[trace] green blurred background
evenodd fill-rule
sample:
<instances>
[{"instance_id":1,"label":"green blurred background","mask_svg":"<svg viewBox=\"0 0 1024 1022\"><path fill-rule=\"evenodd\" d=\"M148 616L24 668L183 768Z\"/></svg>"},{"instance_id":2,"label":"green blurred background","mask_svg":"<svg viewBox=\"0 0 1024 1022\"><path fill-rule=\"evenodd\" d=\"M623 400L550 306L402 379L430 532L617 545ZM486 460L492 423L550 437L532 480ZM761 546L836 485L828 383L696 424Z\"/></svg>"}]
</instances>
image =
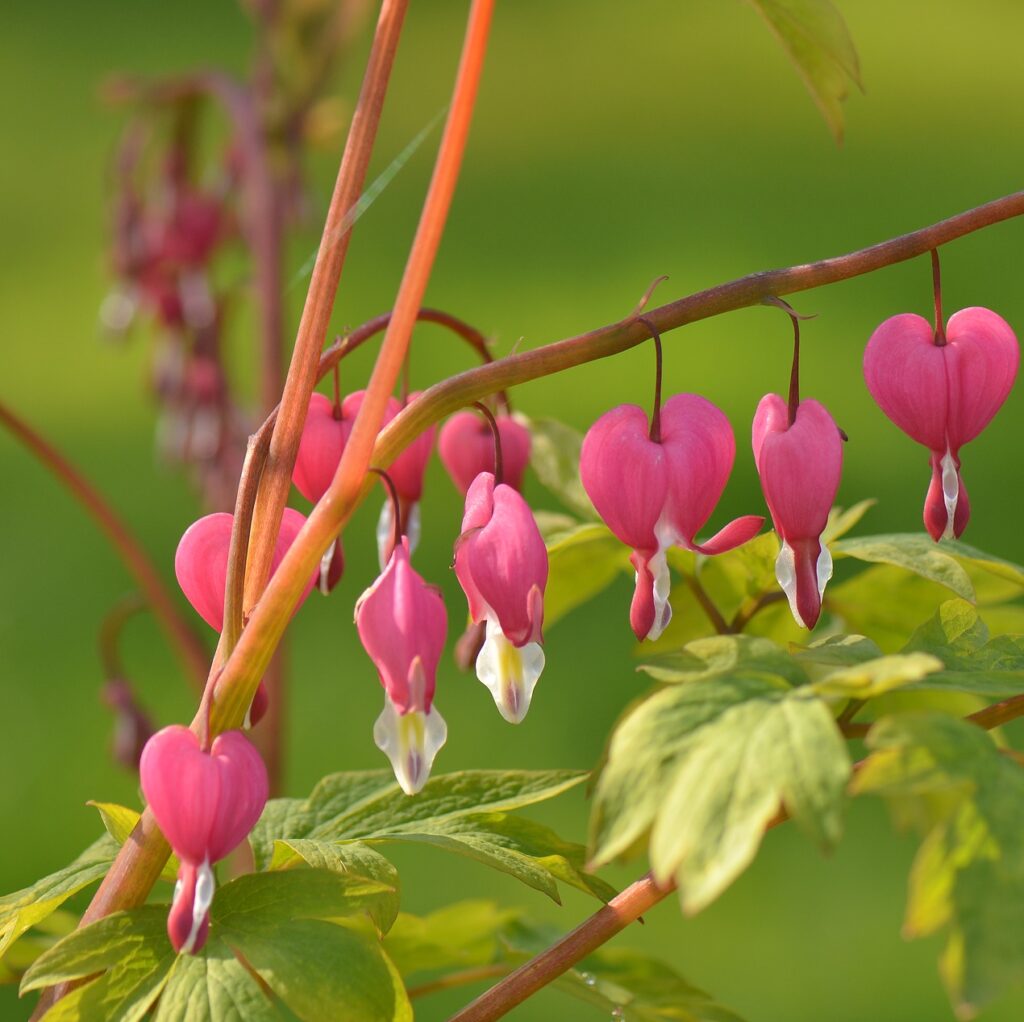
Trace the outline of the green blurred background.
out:
<instances>
[{"instance_id":1,"label":"green blurred background","mask_svg":"<svg viewBox=\"0 0 1024 1022\"><path fill-rule=\"evenodd\" d=\"M498 353L563 337L623 317L654 276L668 274L659 301L750 272L835 255L914 228L1021 187L1024 7L1015 0L849 0L841 4L859 49L867 93L850 98L845 146L837 149L792 67L751 8L741 2L510 0L500 3L467 161L427 300L469 319L495 338ZM144 337L122 348L98 337L97 308L106 290L104 172L123 118L97 101L97 84L115 69L152 74L211 64L244 70L250 26L230 0L36 2L6 0L0 44L0 225L1 395L81 465L132 525L169 579L176 540L198 511L186 481L155 463ZM4 434L0 439L0 676L3 690L0 891L11 891L68 862L100 829L88 798L135 803L135 782L106 756L111 721L98 699L97 626L131 581L93 526L50 477ZM844 845L826 861L790 827L769 834L755 867L701 917L685 921L670 901L619 940L663 955L688 977L755 1022L923 1022L953 1018L935 972L939 940L903 943L899 930L913 838L893 836L880 805L853 804ZM617 712L640 690L626 617L630 586L627 579L548 633L548 665L528 720L513 730L499 718L484 687L444 664L436 697L451 732L436 768L592 766ZM820 314L805 330L804 393L824 400L850 436L840 501L880 498L860 531L917 530L927 478L927 455L882 418L861 384L860 353L873 326L894 312L930 310L929 266L924 259L793 299L799 311ZM287 791L302 795L326 771L385 765L370 738L381 690L351 626L352 603L374 574L373 500L347 531L348 575L331 600L311 599L293 626ZM778 311L756 308L690 327L667 337L667 390L701 390L726 410L738 434L738 467L712 524L763 507L746 438L756 400L786 385L791 331ZM355 233L334 321L339 330L390 307L429 173L436 133L364 217ZM413 2L373 164L379 172L447 101L466 4ZM963 458L974 511L968 541L1023 561L1017 447L1024 411L1018 394ZM463 895L519 904L568 930L593 907L572 893L560 909L511 881L432 850L397 850L407 910L424 911ZM942 253L947 311L980 303L1024 325L1019 256L1024 224L1010 222L951 245ZM522 388L514 397L525 413L559 417L583 429L613 403L649 399L651 355L645 348ZM124 652L143 699L162 723L189 719L194 700L151 621L133 623ZM460 511L454 490L435 462L428 476L420 570L444 587L454 623L462 600L447 565ZM421 329L412 365L420 386L468 364L466 352L434 328ZM594 1011L547 992L508 1016L520 1022L595 1018ZM581 793L537 814L582 841L587 808ZM417 1019L442 1019L467 998L465 992L420 1002ZM324 209L337 158L320 156L313 167L318 209ZM1020 993L982 1013L988 1022L1022 1018ZM314 229L294 242L288 266L295 271L317 244ZM351 388L364 378L371 353L361 351L345 369ZM354 96L365 38L337 90ZM0 1018L25 1018L29 1008L1 990ZM288 291L293 325L305 291L301 281ZM642 869L639 863L607 874L622 885ZM530 481L535 505L551 501ZM247 324L234 337L244 352Z\"/></svg>"}]
</instances>

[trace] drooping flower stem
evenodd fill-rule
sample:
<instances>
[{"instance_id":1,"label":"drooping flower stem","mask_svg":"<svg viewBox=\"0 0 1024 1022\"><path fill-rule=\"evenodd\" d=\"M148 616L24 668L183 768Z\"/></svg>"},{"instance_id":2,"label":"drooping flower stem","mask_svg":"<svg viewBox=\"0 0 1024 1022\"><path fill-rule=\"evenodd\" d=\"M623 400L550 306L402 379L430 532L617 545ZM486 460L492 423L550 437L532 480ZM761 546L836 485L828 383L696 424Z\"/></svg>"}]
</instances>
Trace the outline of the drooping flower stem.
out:
<instances>
[{"instance_id":1,"label":"drooping flower stem","mask_svg":"<svg viewBox=\"0 0 1024 1022\"><path fill-rule=\"evenodd\" d=\"M244 609L248 611L258 600L269 576L273 553L291 481L292 472L318 363L351 235L345 219L362 192L407 7L409 0L383 0L367 67L338 174L297 335L253 515L253 527L246 574Z\"/></svg>"},{"instance_id":2,"label":"drooping flower stem","mask_svg":"<svg viewBox=\"0 0 1024 1022\"><path fill-rule=\"evenodd\" d=\"M332 370L333 384L332 388L333 404L333 415L334 419L340 421L343 416L341 405L340 380L340 371L338 363L335 363Z\"/></svg>"},{"instance_id":3,"label":"drooping flower stem","mask_svg":"<svg viewBox=\"0 0 1024 1022\"><path fill-rule=\"evenodd\" d=\"M44 465L58 478L100 526L141 590L191 681L201 691L207 676L209 657L206 647L179 612L177 603L168 590L141 544L114 510L83 475L75 468L48 442L0 402L0 422Z\"/></svg>"},{"instance_id":4,"label":"drooping flower stem","mask_svg":"<svg viewBox=\"0 0 1024 1022\"><path fill-rule=\"evenodd\" d=\"M504 482L504 470L500 430L493 414L482 402L476 401L472 406L483 415L487 422L492 435L494 447L494 472L495 486Z\"/></svg>"},{"instance_id":5,"label":"drooping flower stem","mask_svg":"<svg viewBox=\"0 0 1024 1022\"><path fill-rule=\"evenodd\" d=\"M661 443L661 413L663 366L663 355L661 338L657 329L645 318L641 316L640 320L648 329L655 348L655 386L649 434L649 439L654 443Z\"/></svg>"},{"instance_id":6,"label":"drooping flower stem","mask_svg":"<svg viewBox=\"0 0 1024 1022\"><path fill-rule=\"evenodd\" d=\"M931 250L931 259L935 315L934 340L936 346L945 346L947 342L942 307L941 274L940 261L937 247Z\"/></svg>"},{"instance_id":7,"label":"drooping flower stem","mask_svg":"<svg viewBox=\"0 0 1024 1022\"><path fill-rule=\"evenodd\" d=\"M400 546L403 533L400 500L394 483L389 474L383 469L371 466L368 471L379 476L387 492L392 505L394 528L393 541L394 547Z\"/></svg>"},{"instance_id":8,"label":"drooping flower stem","mask_svg":"<svg viewBox=\"0 0 1024 1022\"><path fill-rule=\"evenodd\" d=\"M794 314L791 318L794 332L793 356L788 398L788 420L790 427L795 423L800 401L799 392L799 374L800 340L799 319Z\"/></svg>"}]
</instances>

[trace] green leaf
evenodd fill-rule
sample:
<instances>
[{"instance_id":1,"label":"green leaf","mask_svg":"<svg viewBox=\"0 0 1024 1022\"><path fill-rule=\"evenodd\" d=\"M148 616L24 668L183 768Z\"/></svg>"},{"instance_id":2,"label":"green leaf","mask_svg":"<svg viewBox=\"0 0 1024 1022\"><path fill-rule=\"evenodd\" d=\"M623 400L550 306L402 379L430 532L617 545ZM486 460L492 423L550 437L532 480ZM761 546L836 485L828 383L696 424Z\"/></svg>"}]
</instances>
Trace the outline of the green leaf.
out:
<instances>
[{"instance_id":1,"label":"green leaf","mask_svg":"<svg viewBox=\"0 0 1024 1022\"><path fill-rule=\"evenodd\" d=\"M264 993L257 981L238 960L232 950L218 937L212 935L200 955L177 955L172 971L161 996L154 1022L286 1022L286 1017Z\"/></svg>"},{"instance_id":2,"label":"green leaf","mask_svg":"<svg viewBox=\"0 0 1024 1022\"><path fill-rule=\"evenodd\" d=\"M717 1004L705 993L689 983L667 964L647 955L630 949L605 947L588 956L552 984L555 988L604 1011L605 1015L626 1022L740 1022L739 1016ZM551 927L535 925L519 918L507 925L503 936L515 960L517 953L523 957L535 954L549 945L561 935Z\"/></svg>"},{"instance_id":3,"label":"green leaf","mask_svg":"<svg viewBox=\"0 0 1024 1022\"><path fill-rule=\"evenodd\" d=\"M502 908L487 900L468 900L455 903L424 916L418 916L402 913L384 942L385 949L404 977L419 972L446 969L462 969L494 963L501 958L499 936L510 922L519 916L519 910Z\"/></svg>"},{"instance_id":4,"label":"green leaf","mask_svg":"<svg viewBox=\"0 0 1024 1022\"><path fill-rule=\"evenodd\" d=\"M872 698L894 689L907 685L943 668L943 662L936 657L925 653L908 653L910 654L883 656L834 671L813 683L811 687L822 696L864 700Z\"/></svg>"},{"instance_id":5,"label":"green leaf","mask_svg":"<svg viewBox=\"0 0 1024 1022\"><path fill-rule=\"evenodd\" d=\"M424 821L435 824L473 814L512 810L555 797L586 780L586 772L561 770L533 771L465 771L435 776L416 797L406 796L397 785L390 770L336 773L320 780L307 800L289 799L270 801L251 837L258 868L265 869L272 858L275 839L308 838L323 840L358 840L393 836L405 832L415 833Z\"/></svg>"},{"instance_id":6,"label":"green leaf","mask_svg":"<svg viewBox=\"0 0 1024 1022\"><path fill-rule=\"evenodd\" d=\"M141 814L134 810L115 803L108 803L89 800L86 804L97 809L107 832L119 845L123 845L137 824ZM177 856L172 853L160 874L161 878L172 883L176 881L180 864Z\"/></svg>"},{"instance_id":7,"label":"green leaf","mask_svg":"<svg viewBox=\"0 0 1024 1022\"><path fill-rule=\"evenodd\" d=\"M392 835L385 834L373 840L423 843L468 857L514 877L532 888L545 894L557 903L561 903L556 880L608 902L615 894L615 889L584 870L586 852L582 846L563 840L547 827L526 819L504 813L490 813L466 816L437 822L424 821L413 829L404 829Z\"/></svg>"},{"instance_id":8,"label":"green leaf","mask_svg":"<svg viewBox=\"0 0 1024 1022\"><path fill-rule=\"evenodd\" d=\"M327 1018L356 1018L372 1022L412 1018L405 992L376 940L361 931L327 921L351 916L369 907L382 894L395 894L382 883L349 873L314 868L296 868L241 876L217 891L210 914L216 935L241 952L245 959L299 1018L311 1022Z\"/></svg>"},{"instance_id":9,"label":"green leaf","mask_svg":"<svg viewBox=\"0 0 1024 1022\"><path fill-rule=\"evenodd\" d=\"M549 573L544 602L545 625L549 627L578 606L588 601L605 589L623 572L630 570L629 551L602 523L587 523L579 526L566 534L562 534L548 547Z\"/></svg>"},{"instance_id":10,"label":"green leaf","mask_svg":"<svg viewBox=\"0 0 1024 1022\"><path fill-rule=\"evenodd\" d=\"M343 844L296 838L275 841L271 869L289 868L299 861L312 867L341 873L384 885L385 889L370 904L367 910L379 933L384 934L390 929L398 915L400 900L400 881L398 871L388 859L368 846L359 842Z\"/></svg>"},{"instance_id":11,"label":"green leaf","mask_svg":"<svg viewBox=\"0 0 1024 1022\"><path fill-rule=\"evenodd\" d=\"M942 604L932 618L916 630L905 647L906 651L922 651L933 654L943 661L944 669L921 680L918 687L953 690L995 697L1011 696L1024 691L1024 636L1003 635L990 639L988 629L974 607L965 601L951 600Z\"/></svg>"},{"instance_id":12,"label":"green leaf","mask_svg":"<svg viewBox=\"0 0 1024 1022\"><path fill-rule=\"evenodd\" d=\"M974 567L1020 587L1024 587L1024 567L980 550L958 540L951 540L942 542L942 547L951 555L964 564Z\"/></svg>"},{"instance_id":13,"label":"green leaf","mask_svg":"<svg viewBox=\"0 0 1024 1022\"><path fill-rule=\"evenodd\" d=\"M166 935L167 906L155 905L113 914L72 932L39 957L24 975L20 989L21 994L61 982L85 977L112 967L145 951L152 945L161 944L174 956Z\"/></svg>"},{"instance_id":14,"label":"green leaf","mask_svg":"<svg viewBox=\"0 0 1024 1022\"><path fill-rule=\"evenodd\" d=\"M534 418L529 421L531 440L530 463L542 484L571 510L585 518L593 520L598 517L592 503L584 490L579 473L580 454L583 438L581 434L567 425L551 418Z\"/></svg>"},{"instance_id":15,"label":"green leaf","mask_svg":"<svg viewBox=\"0 0 1024 1022\"><path fill-rule=\"evenodd\" d=\"M585 849L561 839L549 828L508 815L506 811L550 798L580 783L587 775L570 771L513 772L472 771L435 777L415 799L402 794L390 773L374 772L372 783L365 783L367 775L339 774L323 779L301 806L289 799L281 808L270 803L252 838L260 863L282 863L281 853L266 855L276 839L302 855L313 846L321 845L320 852L340 842L421 842L469 857L511 875L558 901L557 880L606 900L615 892L602 881L583 872Z\"/></svg>"},{"instance_id":16,"label":"green leaf","mask_svg":"<svg viewBox=\"0 0 1024 1022\"><path fill-rule=\"evenodd\" d=\"M831 546L834 542L853 529L870 509L878 502L874 499L865 499L847 509L833 507L829 513L827 522L821 538L825 544Z\"/></svg>"},{"instance_id":17,"label":"green leaf","mask_svg":"<svg viewBox=\"0 0 1024 1022\"><path fill-rule=\"evenodd\" d=\"M795 658L801 663L824 666L843 667L858 665L881 656L883 651L871 640L862 635L850 634L837 634L816 641L807 646L797 647L794 653Z\"/></svg>"},{"instance_id":18,"label":"green leaf","mask_svg":"<svg viewBox=\"0 0 1024 1022\"><path fill-rule=\"evenodd\" d=\"M126 912L119 912L73 932L40 957L24 976L21 993L62 982L79 979L107 969L99 978L72 991L50 1009L44 1017L49 1022L85 1022L101 1018L110 1022L135 1022L146 1016L165 984L177 957L166 935L166 906L148 906Z\"/></svg>"},{"instance_id":19,"label":"green leaf","mask_svg":"<svg viewBox=\"0 0 1024 1022\"><path fill-rule=\"evenodd\" d=\"M843 134L843 118L842 103L847 97L849 80L861 87L858 56L846 24L837 8L828 0L751 0L752 4L770 26L803 79L837 141L841 143Z\"/></svg>"},{"instance_id":20,"label":"green leaf","mask_svg":"<svg viewBox=\"0 0 1024 1022\"><path fill-rule=\"evenodd\" d=\"M908 936L925 936L944 929L947 941L940 959L940 971L959 1016L966 1019L1008 987L1024 979L1024 769L998 751L990 736L976 726L944 714L920 712L880 720L867 737L873 752L855 780L854 792L880 794L893 801L901 819L916 821L925 836L912 868L904 930Z\"/></svg>"},{"instance_id":21,"label":"green leaf","mask_svg":"<svg viewBox=\"0 0 1024 1022\"><path fill-rule=\"evenodd\" d=\"M99 879L106 873L117 851L117 844L105 834L68 866L38 881L29 887L0 898L0 957L4 954L9 946L24 932L44 919L75 893Z\"/></svg>"},{"instance_id":22,"label":"green leaf","mask_svg":"<svg viewBox=\"0 0 1024 1022\"><path fill-rule=\"evenodd\" d=\"M834 557L851 557L861 561L891 565L902 568L946 587L965 600L975 603L976 593L969 576L953 554L949 543L937 544L925 533L890 534L839 540L830 547Z\"/></svg>"},{"instance_id":23,"label":"green leaf","mask_svg":"<svg viewBox=\"0 0 1024 1022\"><path fill-rule=\"evenodd\" d=\"M775 643L763 638L744 635L726 635L699 639L686 644L683 649L660 657L637 668L662 682L673 683L703 681L743 672L745 676L776 675L795 685L803 684L808 680L806 673L791 655Z\"/></svg>"},{"instance_id":24,"label":"green leaf","mask_svg":"<svg viewBox=\"0 0 1024 1022\"><path fill-rule=\"evenodd\" d=\"M317 919L295 919L268 924L247 918L244 927L236 925L240 920L234 919L222 932L223 939L238 950L295 1015L305 1022L321 1022L325 1019L357 1019L361 1022L402 1022L412 1019L412 1012L401 980L376 941L354 930Z\"/></svg>"},{"instance_id":25,"label":"green leaf","mask_svg":"<svg viewBox=\"0 0 1024 1022\"><path fill-rule=\"evenodd\" d=\"M627 852L649 831L651 864L659 880L675 879L685 912L694 913L714 899L754 858L765 827L783 805L803 829L826 848L837 841L841 830L844 788L851 768L847 752L826 703L806 688L790 689L780 677L735 675L664 688L642 704L616 731L610 745L608 763L598 783L592 826L595 865Z\"/></svg>"},{"instance_id":26,"label":"green leaf","mask_svg":"<svg viewBox=\"0 0 1024 1022\"><path fill-rule=\"evenodd\" d=\"M242 875L217 890L211 910L211 920L226 928L232 929L249 925L245 920L253 920L261 925L305 918L328 920L355 915L369 908L382 898L387 899L394 895L393 889L378 881L361 876L315 868L297 868Z\"/></svg>"}]
</instances>

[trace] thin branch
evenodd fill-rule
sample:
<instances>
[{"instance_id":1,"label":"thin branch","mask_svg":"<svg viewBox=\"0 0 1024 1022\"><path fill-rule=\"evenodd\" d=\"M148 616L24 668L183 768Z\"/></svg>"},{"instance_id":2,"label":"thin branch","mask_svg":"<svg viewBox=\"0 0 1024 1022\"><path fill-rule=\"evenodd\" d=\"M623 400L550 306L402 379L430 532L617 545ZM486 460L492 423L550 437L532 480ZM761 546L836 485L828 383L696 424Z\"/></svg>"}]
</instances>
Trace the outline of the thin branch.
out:
<instances>
[{"instance_id":1,"label":"thin branch","mask_svg":"<svg viewBox=\"0 0 1024 1022\"><path fill-rule=\"evenodd\" d=\"M0 402L0 422L58 478L93 518L108 538L124 564L139 586L190 680L202 691L206 678L210 658L206 647L181 615L174 599L140 543L113 509L84 476L76 469L49 443Z\"/></svg>"},{"instance_id":2,"label":"thin branch","mask_svg":"<svg viewBox=\"0 0 1024 1022\"><path fill-rule=\"evenodd\" d=\"M245 584L245 609L247 613L259 598L270 574L270 568L316 372L351 235L351 227L344 227L345 219L362 192L409 0L383 0L367 67L332 196L304 308L256 502Z\"/></svg>"},{"instance_id":3,"label":"thin branch","mask_svg":"<svg viewBox=\"0 0 1024 1022\"><path fill-rule=\"evenodd\" d=\"M735 614L729 626L730 631L734 633L741 633L752 619L763 609L775 603L780 602L786 599L785 593L780 590L774 590L763 594L756 598L746 601Z\"/></svg>"},{"instance_id":4,"label":"thin branch","mask_svg":"<svg viewBox=\"0 0 1024 1022\"><path fill-rule=\"evenodd\" d=\"M704 588L697 577L693 575L685 574L684 577L687 584L698 603L719 635L731 634L735 631L725 619Z\"/></svg>"}]
</instances>

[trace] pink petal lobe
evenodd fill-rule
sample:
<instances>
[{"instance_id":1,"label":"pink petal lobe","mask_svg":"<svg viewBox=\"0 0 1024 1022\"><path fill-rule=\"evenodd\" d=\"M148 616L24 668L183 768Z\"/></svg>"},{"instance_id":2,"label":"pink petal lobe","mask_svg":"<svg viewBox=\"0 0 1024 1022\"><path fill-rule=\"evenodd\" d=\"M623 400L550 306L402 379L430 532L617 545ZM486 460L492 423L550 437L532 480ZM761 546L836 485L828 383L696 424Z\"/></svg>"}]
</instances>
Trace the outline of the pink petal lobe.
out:
<instances>
[{"instance_id":1,"label":"pink petal lobe","mask_svg":"<svg viewBox=\"0 0 1024 1022\"><path fill-rule=\"evenodd\" d=\"M635 549L630 558L636 573L635 588L630 608L630 625L638 641L643 641L652 630L655 624L654 577L649 567L649 558Z\"/></svg>"},{"instance_id":2,"label":"pink petal lobe","mask_svg":"<svg viewBox=\"0 0 1024 1022\"><path fill-rule=\"evenodd\" d=\"M818 564L821 548L818 538L793 540L791 544L794 552L796 593L795 600L799 620L807 629L813 629L819 619L821 608L821 588L818 569Z\"/></svg>"},{"instance_id":3,"label":"pink petal lobe","mask_svg":"<svg viewBox=\"0 0 1024 1022\"><path fill-rule=\"evenodd\" d=\"M985 308L973 307L958 311L949 319L946 332L948 344L941 350L945 356L949 387L948 443L953 452L980 434L1001 407L1013 386L1019 365L1019 346L1012 329L999 315Z\"/></svg>"},{"instance_id":4,"label":"pink petal lobe","mask_svg":"<svg viewBox=\"0 0 1024 1022\"><path fill-rule=\"evenodd\" d=\"M864 353L863 368L868 389L885 414L911 438L935 451L945 451L949 403L947 383L947 348L935 346L933 326L916 314L900 314L884 321L872 334Z\"/></svg>"},{"instance_id":5,"label":"pink petal lobe","mask_svg":"<svg viewBox=\"0 0 1024 1022\"><path fill-rule=\"evenodd\" d=\"M495 452L493 435L489 424L477 412L461 411L451 416L441 429L438 441L439 457L460 493L466 494L476 477L483 472L493 473L495 469ZM517 490L521 489L531 447L531 438L528 429L510 415L497 415L496 419L502 450L504 483Z\"/></svg>"},{"instance_id":6,"label":"pink petal lobe","mask_svg":"<svg viewBox=\"0 0 1024 1022\"><path fill-rule=\"evenodd\" d=\"M418 502L422 498L424 474L432 451L437 428L435 424L415 438L398 456L387 470L402 501L408 503ZM390 421L401 408L396 401L397 408L392 415L389 410L385 424ZM409 395L409 403L419 398L419 391Z\"/></svg>"},{"instance_id":7,"label":"pink petal lobe","mask_svg":"<svg viewBox=\"0 0 1024 1022\"><path fill-rule=\"evenodd\" d=\"M311 397L292 476L294 485L306 499L315 503L322 497L332 482L353 424L353 416L344 414L344 407L341 418L335 418L333 402L323 394L314 392Z\"/></svg>"},{"instance_id":8,"label":"pink petal lobe","mask_svg":"<svg viewBox=\"0 0 1024 1022\"><path fill-rule=\"evenodd\" d=\"M667 459L664 447L649 440L647 414L636 405L621 405L602 415L589 429L583 441L580 463L581 481L597 512L620 541L638 550L653 552L660 546L655 529L666 503L669 491Z\"/></svg>"},{"instance_id":9,"label":"pink petal lobe","mask_svg":"<svg viewBox=\"0 0 1024 1022\"><path fill-rule=\"evenodd\" d=\"M175 573L181 589L192 606L208 625L218 632L222 631L228 556L233 516L227 513L215 513L199 519L186 530L180 541L175 554Z\"/></svg>"},{"instance_id":10,"label":"pink petal lobe","mask_svg":"<svg viewBox=\"0 0 1024 1022\"><path fill-rule=\"evenodd\" d=\"M677 394L666 401L661 412L661 437L669 483L665 512L674 532L689 544L711 515L721 496L732 470L735 454L735 443L731 427L725 415L710 401L696 394Z\"/></svg>"},{"instance_id":11,"label":"pink petal lobe","mask_svg":"<svg viewBox=\"0 0 1024 1022\"><path fill-rule=\"evenodd\" d=\"M694 543L691 549L706 555L717 555L728 551L747 543L757 535L764 523L764 516L748 515L736 519L729 523L713 536L702 544Z\"/></svg>"},{"instance_id":12,"label":"pink petal lobe","mask_svg":"<svg viewBox=\"0 0 1024 1022\"><path fill-rule=\"evenodd\" d=\"M269 794L267 771L260 754L240 730L223 732L213 741L209 755L219 773L221 798L209 835L209 858L212 863L225 857L246 838L261 815Z\"/></svg>"}]
</instances>

